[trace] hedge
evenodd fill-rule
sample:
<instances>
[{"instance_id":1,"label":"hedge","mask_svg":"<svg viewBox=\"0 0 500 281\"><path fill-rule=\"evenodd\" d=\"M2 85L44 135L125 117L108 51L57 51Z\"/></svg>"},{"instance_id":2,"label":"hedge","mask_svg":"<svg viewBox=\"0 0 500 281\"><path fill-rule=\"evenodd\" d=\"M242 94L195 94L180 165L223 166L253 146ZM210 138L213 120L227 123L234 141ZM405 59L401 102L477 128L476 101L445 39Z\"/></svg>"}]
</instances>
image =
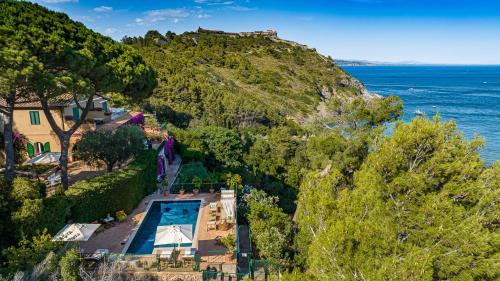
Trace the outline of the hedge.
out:
<instances>
[{"instance_id":1,"label":"hedge","mask_svg":"<svg viewBox=\"0 0 500 281\"><path fill-rule=\"evenodd\" d=\"M105 217L109 212L112 216L116 211L123 210L128 214L135 209L142 199L156 190L156 150L149 150L144 152L140 155L123 170L109 173L91 179L78 182L73 185L66 191L62 194L55 195L44 199L43 204L43 208L38 220L38 229L42 229L47 228L50 233L54 234L64 226L68 220L72 220L76 222L88 223Z\"/></svg>"},{"instance_id":2,"label":"hedge","mask_svg":"<svg viewBox=\"0 0 500 281\"><path fill-rule=\"evenodd\" d=\"M156 150L146 151L124 169L120 171L108 173L104 175L76 183L69 188L65 193L71 203L71 216L75 222L89 222L106 217L107 213L112 214L120 210L124 210L127 214L137 207L137 206L144 197L156 190Z\"/></svg>"},{"instance_id":3,"label":"hedge","mask_svg":"<svg viewBox=\"0 0 500 281\"><path fill-rule=\"evenodd\" d=\"M38 220L39 229L47 228L48 232L54 234L62 228L70 217L70 202L67 197L63 194L58 194L50 197L44 198L42 212Z\"/></svg>"}]
</instances>

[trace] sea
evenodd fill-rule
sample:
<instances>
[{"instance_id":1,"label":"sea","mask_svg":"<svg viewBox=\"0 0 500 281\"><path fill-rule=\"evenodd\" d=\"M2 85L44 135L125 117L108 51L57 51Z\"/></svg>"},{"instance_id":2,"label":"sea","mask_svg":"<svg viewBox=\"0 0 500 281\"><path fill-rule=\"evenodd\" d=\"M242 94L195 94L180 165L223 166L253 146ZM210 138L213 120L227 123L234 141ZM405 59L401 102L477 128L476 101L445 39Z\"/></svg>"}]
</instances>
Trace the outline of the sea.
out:
<instances>
[{"instance_id":1,"label":"sea","mask_svg":"<svg viewBox=\"0 0 500 281\"><path fill-rule=\"evenodd\" d=\"M343 66L342 68L362 82L370 92L376 93L384 96L397 95L402 99L404 107L403 121L409 121L417 116L414 112L420 112L430 118L439 112L442 120L454 120L465 139L472 139L476 134L485 139L485 146L479 153L488 166L500 159L500 66Z\"/></svg>"}]
</instances>

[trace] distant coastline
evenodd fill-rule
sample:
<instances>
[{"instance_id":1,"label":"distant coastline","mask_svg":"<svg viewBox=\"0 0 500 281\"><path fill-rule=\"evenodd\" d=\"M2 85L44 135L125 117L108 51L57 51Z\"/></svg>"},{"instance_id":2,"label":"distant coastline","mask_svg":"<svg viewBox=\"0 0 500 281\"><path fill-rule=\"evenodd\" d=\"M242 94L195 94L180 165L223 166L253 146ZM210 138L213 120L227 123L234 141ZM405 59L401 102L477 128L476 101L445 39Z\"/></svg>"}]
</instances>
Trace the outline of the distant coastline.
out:
<instances>
[{"instance_id":1,"label":"distant coastline","mask_svg":"<svg viewBox=\"0 0 500 281\"><path fill-rule=\"evenodd\" d=\"M436 63L414 62L415 61L391 62L370 61L364 60L354 60L338 59L334 59L334 60L338 66L433 66L437 67L441 66L446 67L452 67L454 66L459 67L468 66L472 67L476 66L481 67L487 67L489 66L496 67L500 66L500 64L454 64Z\"/></svg>"}]
</instances>

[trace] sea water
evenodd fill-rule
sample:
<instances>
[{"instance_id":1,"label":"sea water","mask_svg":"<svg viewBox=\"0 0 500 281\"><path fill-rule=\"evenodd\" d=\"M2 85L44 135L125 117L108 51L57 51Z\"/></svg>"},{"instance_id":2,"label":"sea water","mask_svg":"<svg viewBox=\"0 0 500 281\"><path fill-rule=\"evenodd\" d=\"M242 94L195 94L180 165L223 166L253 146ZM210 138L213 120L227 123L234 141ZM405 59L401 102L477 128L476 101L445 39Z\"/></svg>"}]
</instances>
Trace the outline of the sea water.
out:
<instances>
[{"instance_id":1,"label":"sea water","mask_svg":"<svg viewBox=\"0 0 500 281\"><path fill-rule=\"evenodd\" d=\"M454 120L465 139L471 139L478 133L486 142L485 147L479 152L488 165L500 159L500 66L347 66L342 68L365 84L369 91L385 96L396 95L402 99L404 106L404 113L403 120L408 121L415 117L415 111L419 110L429 117L439 113L443 121L448 120Z\"/></svg>"}]
</instances>

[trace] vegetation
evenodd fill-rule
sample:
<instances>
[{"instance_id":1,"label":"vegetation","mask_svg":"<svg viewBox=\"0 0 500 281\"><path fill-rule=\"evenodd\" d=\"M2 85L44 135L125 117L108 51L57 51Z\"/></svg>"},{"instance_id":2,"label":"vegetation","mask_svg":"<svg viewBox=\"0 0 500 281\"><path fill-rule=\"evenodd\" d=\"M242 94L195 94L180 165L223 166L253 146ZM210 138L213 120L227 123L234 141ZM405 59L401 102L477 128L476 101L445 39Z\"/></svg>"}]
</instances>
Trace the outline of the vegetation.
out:
<instances>
[{"instance_id":1,"label":"vegetation","mask_svg":"<svg viewBox=\"0 0 500 281\"><path fill-rule=\"evenodd\" d=\"M72 203L71 210L71 214L76 222L88 222L103 218L109 213L113 213L122 210L126 213L130 213L144 197L156 190L156 151L144 151L136 160L120 171L108 173L102 176L75 183L65 194Z\"/></svg>"},{"instance_id":2,"label":"vegetation","mask_svg":"<svg viewBox=\"0 0 500 281\"><path fill-rule=\"evenodd\" d=\"M222 237L221 239L221 243L225 246L228 251L228 253L233 254L236 250L236 240L234 235L229 235L226 237Z\"/></svg>"},{"instance_id":3,"label":"vegetation","mask_svg":"<svg viewBox=\"0 0 500 281\"><path fill-rule=\"evenodd\" d=\"M12 246L3 250L3 255L9 257L7 261L4 265L7 272L14 273L18 271L28 271L32 270L34 266L44 259L49 253L54 251L61 246L59 243L51 241L52 236L45 231L34 236L30 239L24 238L20 240L17 247Z\"/></svg>"},{"instance_id":4,"label":"vegetation","mask_svg":"<svg viewBox=\"0 0 500 281\"><path fill-rule=\"evenodd\" d=\"M64 187L68 188L67 164L70 138L85 120L91 106L91 102L96 94L119 93L132 101L139 101L151 94L156 82L153 70L144 63L140 55L134 50L86 28L83 24L72 21L67 15L51 11L41 6L27 2L9 1L2 1L0 5L2 34L8 38L2 40L2 52L10 57L12 49L16 48L14 55L17 60L22 59L21 70L18 63L4 62L9 68L8 77L0 81L10 81L4 88L10 108L16 103L15 93L19 87L31 99L39 100L49 124L61 143L61 151L60 164L62 173L61 180ZM49 107L53 101L75 101L81 112L79 119L67 129L59 126ZM9 125L6 134L6 146L11 150L11 126ZM28 78L18 81L15 77ZM12 163L10 154L7 161ZM9 180L11 173L9 168Z\"/></svg>"},{"instance_id":5,"label":"vegetation","mask_svg":"<svg viewBox=\"0 0 500 281\"><path fill-rule=\"evenodd\" d=\"M90 164L99 164L99 161L103 161L107 167L107 171L111 172L115 164L124 162L134 156L138 155L144 149L144 133L138 126L123 126L113 131L100 130L95 132L89 131L85 133L79 141L75 144L78 148L77 154L78 158Z\"/></svg>"},{"instance_id":6,"label":"vegetation","mask_svg":"<svg viewBox=\"0 0 500 281\"><path fill-rule=\"evenodd\" d=\"M78 250L72 249L65 253L65 254L61 259L59 263L61 274L61 281L77 281L81 280L80 275L80 256Z\"/></svg>"},{"instance_id":7,"label":"vegetation","mask_svg":"<svg viewBox=\"0 0 500 281\"><path fill-rule=\"evenodd\" d=\"M262 257L266 258L275 263L281 263L284 258L291 240L292 226L291 220L288 215L283 212L277 205L278 197L270 197L263 191L252 190L244 199L248 207L247 217L250 225L250 229L252 233L256 246L259 250Z\"/></svg>"},{"instance_id":8,"label":"vegetation","mask_svg":"<svg viewBox=\"0 0 500 281\"><path fill-rule=\"evenodd\" d=\"M213 125L227 128L277 125L290 123L290 119L307 123L316 113L318 105L332 96L351 97L365 93L363 86L335 65L332 60L317 54L314 50L275 41L265 37L234 37L206 32L189 32L179 35L169 32L165 36L156 31L149 31L144 38L140 37L136 38L125 37L122 41L136 47L145 59L156 71L160 79L152 97L145 104L145 108L156 112L160 119L169 121L180 127ZM166 44L156 44L156 39L162 39Z\"/></svg>"},{"instance_id":9,"label":"vegetation","mask_svg":"<svg viewBox=\"0 0 500 281\"><path fill-rule=\"evenodd\" d=\"M57 244L50 241L53 235L65 225L68 220L76 222L91 222L105 217L109 213L113 214L118 211L130 212L138 205L142 198L155 190L156 151L145 151L141 154L123 170L110 173L84 181L75 184L68 190L49 197L43 198L38 188L37 184L28 179L19 177L15 179L8 197L10 200L0 197L2 204L8 204L2 211L2 240L3 245L8 246L10 242L19 239L17 247L12 246L4 248L1 258L2 265L0 273L6 272L12 274L18 270L23 271L31 271L34 265L42 261L48 253L56 249ZM9 185L2 185L1 192Z\"/></svg>"},{"instance_id":10,"label":"vegetation","mask_svg":"<svg viewBox=\"0 0 500 281\"><path fill-rule=\"evenodd\" d=\"M64 88L75 86L75 93L92 94L97 90L109 91L115 76L87 77L96 84L102 77L110 79L90 90L85 78L88 71L99 73L108 67L108 59L115 58L118 65L109 66L112 70L123 70L120 66L135 66L115 74L131 83L119 82L117 88L132 97L147 97L153 83L150 70L142 61L150 63L160 78L155 93L141 104L145 109L156 112L161 122L169 122L169 133L175 136L177 149L185 162L192 163L178 178L192 187L225 179L228 187L238 191L238 221L249 225L255 258L263 259L283 271L283 280L499 280L498 197L500 186L500 162L486 168L478 154L483 142L479 139L464 141L452 122L417 118L408 123L396 122L390 135L385 134L385 124L396 121L402 113L402 102L396 97L379 98L367 93L363 86L335 65L333 61L303 47L265 37L235 37L207 32L193 32L180 35L150 31L143 37L123 38L124 46L92 32L61 14L50 12L33 4L5 1L1 4L12 22L0 32L15 33L14 25L35 17L33 25L47 27L37 36L23 26L18 34L31 40L47 36L46 48L50 52L41 62L52 59L69 69L70 76L49 75L44 66L30 60L32 53L36 59L43 54L1 37L2 57L0 62L8 71L0 74L2 97L13 103L25 85L18 81L34 81L31 72L46 78L49 88L55 80ZM30 270L56 247L49 237L69 219L78 222L90 222L119 211L130 213L144 196L155 189L155 151L142 152L126 169L77 183L70 189L46 199L36 185L26 179L0 178L0 229L10 242L19 240L17 248L1 241L4 248L1 263L10 277L16 270ZM71 252L59 261L61 279L77 280L78 258ZM104 136L87 135L83 141L104 141ZM233 249L236 242L230 238L222 240L228 249ZM88 50L81 47L88 40L97 41ZM36 92L43 103L46 93L37 88ZM81 59L80 70L74 70L75 58ZM22 17L9 15L18 6ZM75 36L68 39L70 27L77 31ZM132 100L124 98L119 101L132 106ZM102 61L93 56L100 51L103 55ZM17 56L21 65L12 64L12 59Z\"/></svg>"},{"instance_id":11,"label":"vegetation","mask_svg":"<svg viewBox=\"0 0 500 281\"><path fill-rule=\"evenodd\" d=\"M311 173L301 186L296 217L299 229L297 240L300 246L298 260L307 269L306 273L316 280L334 280L352 276L347 279L365 278L371 280L388 279L403 280L493 280L498 277L499 271L494 265L498 251L497 226L493 226L491 218L499 213L495 202L500 186L493 182L499 173L498 164L485 170L477 152L482 142L476 139L470 142L463 141L452 122L444 123L418 118L408 124L398 123L392 136L382 136L370 145L370 152L354 175L352 185L341 171L333 166L329 170Z\"/></svg>"}]
</instances>

